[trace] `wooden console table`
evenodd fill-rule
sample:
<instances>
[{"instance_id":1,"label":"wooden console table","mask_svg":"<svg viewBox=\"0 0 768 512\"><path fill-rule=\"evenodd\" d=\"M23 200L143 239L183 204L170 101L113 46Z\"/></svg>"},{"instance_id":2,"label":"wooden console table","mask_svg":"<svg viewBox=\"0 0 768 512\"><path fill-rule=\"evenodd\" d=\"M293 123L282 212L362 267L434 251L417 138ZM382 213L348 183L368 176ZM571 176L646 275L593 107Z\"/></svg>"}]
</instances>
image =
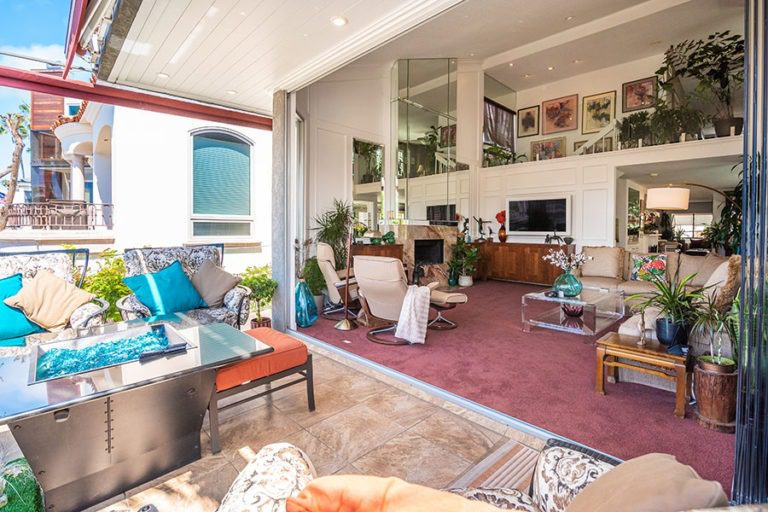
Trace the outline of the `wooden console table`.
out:
<instances>
[{"instance_id":1,"label":"wooden console table","mask_svg":"<svg viewBox=\"0 0 768 512\"><path fill-rule=\"evenodd\" d=\"M377 245L369 244L353 244L351 247L352 256L361 255L370 256L393 257L403 260L403 244L397 244Z\"/></svg>"},{"instance_id":2,"label":"wooden console table","mask_svg":"<svg viewBox=\"0 0 768 512\"><path fill-rule=\"evenodd\" d=\"M545 285L552 285L555 279L562 271L541 258L549 253L549 250L558 250L557 244L529 243L503 243L486 241L473 243L479 250L480 257L476 277L481 280L494 279ZM575 252L575 245L571 244L565 247L566 252L571 253Z\"/></svg>"},{"instance_id":3,"label":"wooden console table","mask_svg":"<svg viewBox=\"0 0 768 512\"><path fill-rule=\"evenodd\" d=\"M649 339L643 347L637 344L639 338L632 336L621 335L615 332L610 332L596 342L596 377L595 388L598 393L605 395L605 366L614 379L618 381L617 368L624 368L641 372L674 381L676 385L676 397L674 415L684 419L686 402L690 395L691 374L688 356L668 354L667 347Z\"/></svg>"}]
</instances>

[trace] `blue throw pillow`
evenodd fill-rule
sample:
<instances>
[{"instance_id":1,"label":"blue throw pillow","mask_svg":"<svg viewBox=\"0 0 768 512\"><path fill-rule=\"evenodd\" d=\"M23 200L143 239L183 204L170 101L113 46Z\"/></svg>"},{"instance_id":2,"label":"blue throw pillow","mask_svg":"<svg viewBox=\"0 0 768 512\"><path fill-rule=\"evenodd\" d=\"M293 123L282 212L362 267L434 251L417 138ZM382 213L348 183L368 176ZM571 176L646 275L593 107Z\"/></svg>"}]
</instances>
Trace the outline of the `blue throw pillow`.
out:
<instances>
[{"instance_id":1,"label":"blue throw pillow","mask_svg":"<svg viewBox=\"0 0 768 512\"><path fill-rule=\"evenodd\" d=\"M28 335L36 333L44 332L44 329L28 319L20 309L14 308L7 305L4 300L17 294L23 286L21 274L15 274L0 280L0 346L23 346L25 342L21 338Z\"/></svg>"},{"instance_id":2,"label":"blue throw pillow","mask_svg":"<svg viewBox=\"0 0 768 512\"><path fill-rule=\"evenodd\" d=\"M181 263L176 260L173 264L155 273L143 274L124 278L123 282L131 289L141 303L147 307L153 316L182 312L194 309L207 307L206 303L194 287L192 283L183 270Z\"/></svg>"}]
</instances>

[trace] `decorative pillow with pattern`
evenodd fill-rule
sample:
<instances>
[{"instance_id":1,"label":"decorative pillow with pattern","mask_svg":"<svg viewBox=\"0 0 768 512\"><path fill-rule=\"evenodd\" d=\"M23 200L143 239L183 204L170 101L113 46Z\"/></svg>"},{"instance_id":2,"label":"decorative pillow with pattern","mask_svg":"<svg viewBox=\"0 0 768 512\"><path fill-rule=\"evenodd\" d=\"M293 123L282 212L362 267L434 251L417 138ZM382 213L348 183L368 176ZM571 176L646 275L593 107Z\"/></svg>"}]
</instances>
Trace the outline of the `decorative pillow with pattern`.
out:
<instances>
[{"instance_id":1,"label":"decorative pillow with pattern","mask_svg":"<svg viewBox=\"0 0 768 512\"><path fill-rule=\"evenodd\" d=\"M666 277L667 260L667 256L663 254L649 254L647 255L632 255L632 263L631 280L653 281L657 279L662 279Z\"/></svg>"}]
</instances>

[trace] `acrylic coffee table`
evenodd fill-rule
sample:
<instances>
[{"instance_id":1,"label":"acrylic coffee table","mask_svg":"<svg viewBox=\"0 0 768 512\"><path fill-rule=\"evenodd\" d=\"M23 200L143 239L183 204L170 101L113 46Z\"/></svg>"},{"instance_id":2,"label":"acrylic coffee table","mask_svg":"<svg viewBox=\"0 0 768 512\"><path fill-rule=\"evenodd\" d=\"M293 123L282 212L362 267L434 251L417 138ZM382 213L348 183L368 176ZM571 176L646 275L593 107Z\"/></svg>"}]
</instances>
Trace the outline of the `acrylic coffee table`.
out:
<instances>
[{"instance_id":1,"label":"acrylic coffee table","mask_svg":"<svg viewBox=\"0 0 768 512\"><path fill-rule=\"evenodd\" d=\"M584 287L580 295L571 298L561 297L549 297L547 294L550 290L525 294L522 298L522 320L524 332L530 332L533 326L588 336L599 334L625 315L625 306L623 293L602 288L596 288Z\"/></svg>"}]
</instances>

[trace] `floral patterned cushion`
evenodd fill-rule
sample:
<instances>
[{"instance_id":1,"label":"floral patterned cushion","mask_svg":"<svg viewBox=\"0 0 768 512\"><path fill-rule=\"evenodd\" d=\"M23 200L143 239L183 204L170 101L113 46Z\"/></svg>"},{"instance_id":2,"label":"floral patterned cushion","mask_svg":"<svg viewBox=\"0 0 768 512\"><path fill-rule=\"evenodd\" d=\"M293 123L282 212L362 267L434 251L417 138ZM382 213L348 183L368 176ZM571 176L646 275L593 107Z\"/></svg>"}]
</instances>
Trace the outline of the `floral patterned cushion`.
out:
<instances>
[{"instance_id":1,"label":"floral patterned cushion","mask_svg":"<svg viewBox=\"0 0 768 512\"><path fill-rule=\"evenodd\" d=\"M212 260L217 266L221 266L222 258L220 248L216 246L195 246L193 247L175 247L131 249L126 250L124 254L124 260L126 271L126 276L130 277L142 274L158 272L178 260L188 277L192 276L206 260Z\"/></svg>"},{"instance_id":2,"label":"floral patterned cushion","mask_svg":"<svg viewBox=\"0 0 768 512\"><path fill-rule=\"evenodd\" d=\"M503 510L513 510L527 512L540 512L538 508L534 505L532 498L518 489L496 489L474 488L464 488L462 489L449 489L449 492L455 493L468 499L474 501L482 502Z\"/></svg>"},{"instance_id":3,"label":"floral patterned cushion","mask_svg":"<svg viewBox=\"0 0 768 512\"><path fill-rule=\"evenodd\" d=\"M533 502L541 512L563 512L578 493L601 475L611 470L614 466L577 450L560 446L552 446L544 450L539 457L533 478Z\"/></svg>"},{"instance_id":4,"label":"floral patterned cushion","mask_svg":"<svg viewBox=\"0 0 768 512\"><path fill-rule=\"evenodd\" d=\"M75 282L75 271L71 255L66 253L42 253L38 254L20 254L16 255L10 254L6 255L0 254L0 278L7 277L19 273L21 273L25 281L33 278L39 270L43 269L51 271L55 276L60 278L71 284Z\"/></svg>"},{"instance_id":5,"label":"floral patterned cushion","mask_svg":"<svg viewBox=\"0 0 768 512\"><path fill-rule=\"evenodd\" d=\"M631 280L653 281L660 278L665 278L667 266L667 256L663 254L650 254L646 255L632 255L632 261Z\"/></svg>"}]
</instances>

